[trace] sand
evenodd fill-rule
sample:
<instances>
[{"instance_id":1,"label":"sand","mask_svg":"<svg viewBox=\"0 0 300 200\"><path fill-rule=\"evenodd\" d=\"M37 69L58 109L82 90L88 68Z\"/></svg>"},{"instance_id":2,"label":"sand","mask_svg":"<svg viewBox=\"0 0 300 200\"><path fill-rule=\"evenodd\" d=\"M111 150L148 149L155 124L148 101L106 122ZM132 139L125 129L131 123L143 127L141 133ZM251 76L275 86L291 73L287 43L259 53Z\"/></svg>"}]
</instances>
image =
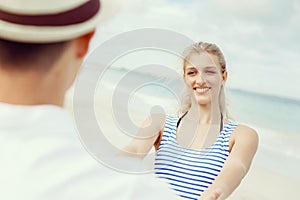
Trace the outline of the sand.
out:
<instances>
[{"instance_id":1,"label":"sand","mask_svg":"<svg viewBox=\"0 0 300 200\"><path fill-rule=\"evenodd\" d=\"M274 171L259 166L258 164L254 163L247 175L239 186L229 199L235 200L277 200L296 199L298 190L300 183L300 181Z\"/></svg>"}]
</instances>

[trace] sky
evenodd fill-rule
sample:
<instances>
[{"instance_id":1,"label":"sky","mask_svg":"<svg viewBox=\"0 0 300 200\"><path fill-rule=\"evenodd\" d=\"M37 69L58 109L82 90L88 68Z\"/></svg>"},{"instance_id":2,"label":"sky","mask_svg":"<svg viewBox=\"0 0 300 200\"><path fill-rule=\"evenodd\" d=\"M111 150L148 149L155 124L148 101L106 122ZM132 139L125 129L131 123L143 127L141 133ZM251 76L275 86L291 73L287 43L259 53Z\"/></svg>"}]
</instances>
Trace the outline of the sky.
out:
<instances>
[{"instance_id":1,"label":"sky","mask_svg":"<svg viewBox=\"0 0 300 200\"><path fill-rule=\"evenodd\" d=\"M225 56L227 63L229 74L228 87L235 88L256 92L291 98L300 100L300 91L297 86L300 85L300 62L298 62L300 49L300 1L296 0L225 0L140 0L119 0L122 5L118 12L109 20L99 26L92 44L92 48L113 37L124 32L142 28L159 28L172 30L191 38L196 41L205 41L218 44L221 48ZM123 59L124 66L131 60L138 60L137 56L131 55L132 59ZM123 62L118 62L119 66Z\"/></svg>"}]
</instances>

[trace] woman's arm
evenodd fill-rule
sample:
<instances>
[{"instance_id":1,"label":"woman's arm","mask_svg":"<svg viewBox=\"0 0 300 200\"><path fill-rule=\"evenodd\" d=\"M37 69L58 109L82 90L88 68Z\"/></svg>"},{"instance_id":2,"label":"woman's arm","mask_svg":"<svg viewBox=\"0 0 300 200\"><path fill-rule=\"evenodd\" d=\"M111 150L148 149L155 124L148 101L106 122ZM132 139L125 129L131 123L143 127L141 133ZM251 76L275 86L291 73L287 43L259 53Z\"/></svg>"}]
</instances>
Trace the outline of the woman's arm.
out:
<instances>
[{"instance_id":1,"label":"woman's arm","mask_svg":"<svg viewBox=\"0 0 300 200\"><path fill-rule=\"evenodd\" d=\"M165 115L161 114L153 114L143 122L143 123L134 139L130 142L130 144L124 147L122 154L127 156L131 156L143 158L148 154L155 142L159 137L162 132L164 126L165 120Z\"/></svg>"},{"instance_id":2,"label":"woman's arm","mask_svg":"<svg viewBox=\"0 0 300 200\"><path fill-rule=\"evenodd\" d=\"M225 199L237 188L244 177L247 173L250 167L253 158L256 152L258 145L258 136L255 130L243 125L239 125L236 129L234 135L233 142L230 153L220 173L215 180L211 186L209 186L207 190L202 195L199 200L210 200L214 199L217 200L221 200ZM211 196L220 196L215 198ZM217 192L221 195L216 195Z\"/></svg>"}]
</instances>

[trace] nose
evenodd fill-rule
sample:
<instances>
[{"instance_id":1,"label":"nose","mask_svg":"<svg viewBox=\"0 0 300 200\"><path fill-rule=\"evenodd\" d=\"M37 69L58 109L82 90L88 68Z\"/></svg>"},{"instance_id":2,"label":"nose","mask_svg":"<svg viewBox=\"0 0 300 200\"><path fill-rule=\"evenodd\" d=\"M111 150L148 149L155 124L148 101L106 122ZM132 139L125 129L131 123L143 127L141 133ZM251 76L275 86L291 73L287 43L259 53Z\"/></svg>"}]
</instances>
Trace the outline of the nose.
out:
<instances>
[{"instance_id":1,"label":"nose","mask_svg":"<svg viewBox=\"0 0 300 200\"><path fill-rule=\"evenodd\" d=\"M198 73L196 77L196 80L195 80L197 84L199 84L200 85L205 83L206 81L204 77L201 73Z\"/></svg>"}]
</instances>

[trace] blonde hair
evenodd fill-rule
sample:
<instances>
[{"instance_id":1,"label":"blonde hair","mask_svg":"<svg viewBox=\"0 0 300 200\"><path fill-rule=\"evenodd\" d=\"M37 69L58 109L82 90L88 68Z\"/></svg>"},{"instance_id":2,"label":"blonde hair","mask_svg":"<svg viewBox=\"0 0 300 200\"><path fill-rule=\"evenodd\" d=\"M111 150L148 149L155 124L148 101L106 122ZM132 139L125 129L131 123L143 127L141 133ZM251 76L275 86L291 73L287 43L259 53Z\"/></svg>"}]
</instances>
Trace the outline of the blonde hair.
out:
<instances>
[{"instance_id":1,"label":"blonde hair","mask_svg":"<svg viewBox=\"0 0 300 200\"><path fill-rule=\"evenodd\" d=\"M215 55L218 59L219 63L221 67L221 72L224 73L227 71L226 64L226 62L223 54L219 47L215 44L204 42L198 42L186 48L183 53L183 74L185 70L185 66L186 62L190 62L188 60L193 53L198 53L206 52L210 54ZM179 115L181 115L185 113L190 109L191 105L191 94L185 89L182 94L181 99L181 104L179 111ZM221 113L225 119L229 119L230 118L227 107L226 100L225 90L223 85L222 84L221 89L219 96L219 104Z\"/></svg>"}]
</instances>

